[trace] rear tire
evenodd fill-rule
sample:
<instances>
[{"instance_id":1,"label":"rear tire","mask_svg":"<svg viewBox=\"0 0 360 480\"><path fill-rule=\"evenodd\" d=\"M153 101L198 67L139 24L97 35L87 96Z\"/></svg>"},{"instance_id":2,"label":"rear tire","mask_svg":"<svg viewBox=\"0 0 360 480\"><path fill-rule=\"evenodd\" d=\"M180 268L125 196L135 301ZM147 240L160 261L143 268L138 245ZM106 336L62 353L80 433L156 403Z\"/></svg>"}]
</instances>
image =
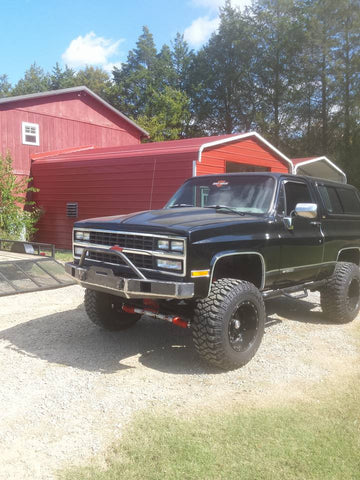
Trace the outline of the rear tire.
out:
<instances>
[{"instance_id":1,"label":"rear tire","mask_svg":"<svg viewBox=\"0 0 360 480\"><path fill-rule=\"evenodd\" d=\"M209 296L197 302L192 324L193 336L195 347L200 356L208 362L222 369L229 370L238 368L249 362L259 348L263 335L266 315L264 302L261 293L254 285L249 282L223 278L213 283Z\"/></svg>"},{"instance_id":2,"label":"rear tire","mask_svg":"<svg viewBox=\"0 0 360 480\"><path fill-rule=\"evenodd\" d=\"M123 311L122 308L123 303L120 297L93 290L87 289L86 288L84 302L86 312L90 320L95 324L107 330L114 331L124 330L134 325L142 316L138 314L130 314Z\"/></svg>"},{"instance_id":3,"label":"rear tire","mask_svg":"<svg viewBox=\"0 0 360 480\"><path fill-rule=\"evenodd\" d=\"M337 323L345 324L351 321L356 317L359 312L360 306L360 274L359 267L352 263L342 262L338 262L336 266L333 274L326 285L320 290L321 306L323 312L326 317Z\"/></svg>"}]
</instances>

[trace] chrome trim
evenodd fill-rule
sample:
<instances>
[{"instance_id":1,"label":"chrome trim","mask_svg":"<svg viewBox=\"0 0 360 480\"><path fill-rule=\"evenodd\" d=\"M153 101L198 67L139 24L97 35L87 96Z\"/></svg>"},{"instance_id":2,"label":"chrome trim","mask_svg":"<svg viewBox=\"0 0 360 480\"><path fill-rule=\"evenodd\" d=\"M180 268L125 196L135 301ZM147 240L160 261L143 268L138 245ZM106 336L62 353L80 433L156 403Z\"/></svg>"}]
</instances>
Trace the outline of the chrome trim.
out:
<instances>
[{"instance_id":1,"label":"chrome trim","mask_svg":"<svg viewBox=\"0 0 360 480\"><path fill-rule=\"evenodd\" d=\"M263 290L265 286L266 268L266 264L263 255L258 252L252 251L249 251L245 252L234 252L223 254L219 254L214 256L212 260L215 259L211 269L209 285L208 296L210 293L212 284L213 276L216 264L220 259L228 256L251 255L256 255L260 257L262 268L262 277L260 286L259 290Z\"/></svg>"},{"instance_id":2,"label":"chrome trim","mask_svg":"<svg viewBox=\"0 0 360 480\"><path fill-rule=\"evenodd\" d=\"M309 264L291 267L281 268L268 271L265 273L268 274L278 272L285 274L286 273L291 273L299 269L303 269L315 267L317 266L328 265L336 263L336 261L330 261L326 262L322 262L314 264Z\"/></svg>"},{"instance_id":3,"label":"chrome trim","mask_svg":"<svg viewBox=\"0 0 360 480\"><path fill-rule=\"evenodd\" d=\"M186 238L184 237L176 236L172 236L159 234L147 233L130 231L114 230L101 229L91 228L83 228L75 227L74 226L73 231L77 230L78 231L100 232L109 233L122 234L140 236L145 236L149 237L162 238L173 240L177 240L181 239L186 240Z\"/></svg>"},{"instance_id":4,"label":"chrome trim","mask_svg":"<svg viewBox=\"0 0 360 480\"><path fill-rule=\"evenodd\" d=\"M359 257L360 255L360 247L356 247L355 246L351 247L345 247L339 250L338 253L336 262L340 261L338 260L340 255L342 251L347 250L359 250Z\"/></svg>"},{"instance_id":5,"label":"chrome trim","mask_svg":"<svg viewBox=\"0 0 360 480\"><path fill-rule=\"evenodd\" d=\"M157 269L139 268L141 270L180 277L186 277L187 241L186 237L146 233L139 232L111 230L91 228L86 228L74 227L72 235L73 243L73 258L80 259L79 255L75 255L75 246L84 248L91 247L103 249L106 254L111 247L112 246L97 244L75 240L75 231L110 233L124 235L143 236L158 239L166 239L172 241L184 241L184 252L181 254L175 253L171 251L147 250L124 248L124 253L131 253L141 255L150 255L156 258L168 258L171 260L182 260L183 264L183 268L182 273L175 273L172 271ZM101 263L108 265L120 266L119 265L111 262L102 262L98 260L88 259L91 261Z\"/></svg>"},{"instance_id":6,"label":"chrome trim","mask_svg":"<svg viewBox=\"0 0 360 480\"><path fill-rule=\"evenodd\" d=\"M179 274L175 273L172 271L158 270L157 268L156 270L152 269L144 268L139 269L142 271L159 273L163 274L176 276L179 277L184 277L187 275L183 274ZM126 267L126 265L120 265L116 263L109 262L105 262L107 264L105 265L110 265L118 267L121 266L119 267L123 266ZM93 259L88 259L89 261L94 262L101 264L104 264L104 262L97 260Z\"/></svg>"},{"instance_id":7,"label":"chrome trim","mask_svg":"<svg viewBox=\"0 0 360 480\"><path fill-rule=\"evenodd\" d=\"M159 257L165 257L173 259L184 259L184 256L178 254L171 251L151 250L145 250L129 248L123 248L123 253L131 253L135 254L152 256ZM74 242L74 246L83 247L83 248L88 247L100 248L105 250L112 247L106 246L102 244L88 243L83 242L79 241Z\"/></svg>"}]
</instances>

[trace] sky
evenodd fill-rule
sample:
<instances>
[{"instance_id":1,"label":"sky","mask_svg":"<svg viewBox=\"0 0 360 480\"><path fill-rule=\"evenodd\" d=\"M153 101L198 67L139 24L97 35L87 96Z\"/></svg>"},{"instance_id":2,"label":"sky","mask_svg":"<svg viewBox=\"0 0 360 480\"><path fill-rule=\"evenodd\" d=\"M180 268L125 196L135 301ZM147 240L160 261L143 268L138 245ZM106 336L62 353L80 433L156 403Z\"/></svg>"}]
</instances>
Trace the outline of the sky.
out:
<instances>
[{"instance_id":1,"label":"sky","mask_svg":"<svg viewBox=\"0 0 360 480\"><path fill-rule=\"evenodd\" d=\"M11 83L15 84L34 61L46 71L50 71L57 62L62 66L66 64L76 70L87 65L99 66L110 72L114 65L119 66L126 60L128 51L134 48L144 25L148 26L158 49L165 43L169 45L178 31L182 33L191 47L196 50L202 46L217 28L219 23L218 13L225 0L73 0L0 0L1 14L0 43L0 74L7 74ZM232 5L242 8L250 4L251 0L232 0Z\"/></svg>"}]
</instances>

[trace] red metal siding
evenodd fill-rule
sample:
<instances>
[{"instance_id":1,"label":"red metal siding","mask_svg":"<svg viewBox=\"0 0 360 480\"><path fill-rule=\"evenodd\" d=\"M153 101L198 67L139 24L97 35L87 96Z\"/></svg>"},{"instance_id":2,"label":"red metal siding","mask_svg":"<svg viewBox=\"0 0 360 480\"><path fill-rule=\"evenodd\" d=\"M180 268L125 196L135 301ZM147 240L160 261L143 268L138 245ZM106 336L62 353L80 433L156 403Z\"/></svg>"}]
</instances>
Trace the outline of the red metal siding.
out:
<instances>
[{"instance_id":1,"label":"red metal siding","mask_svg":"<svg viewBox=\"0 0 360 480\"><path fill-rule=\"evenodd\" d=\"M91 97L86 94L76 93L22 101L0 105L0 153L4 154L9 150L14 160L14 169L16 173L28 175L30 170L30 156L34 153L67 148L83 145L109 146L133 144L140 144L141 132ZM40 142L39 146L22 145L22 122L27 122L39 124Z\"/></svg>"},{"instance_id":2,"label":"red metal siding","mask_svg":"<svg viewBox=\"0 0 360 480\"><path fill-rule=\"evenodd\" d=\"M288 172L288 168L282 160L281 162L278 156L263 145L260 145L257 140L250 138L237 141L233 143L220 145L204 150L202 154L201 162L197 164L197 175L201 175L226 172L226 161L237 163L253 165L268 168L273 172Z\"/></svg>"},{"instance_id":3,"label":"red metal siding","mask_svg":"<svg viewBox=\"0 0 360 480\"><path fill-rule=\"evenodd\" d=\"M77 220L106 215L119 215L137 211L161 208L184 181L192 175L192 161L188 154L179 154L174 156L155 156L102 159L100 167L99 160L69 161L43 160L35 161L33 167L34 183L40 190L34 197L38 205L44 209L44 214L39 223L38 241L54 243L58 248L71 248L71 235L74 219L66 217L66 203L71 202L78 202L79 216Z\"/></svg>"}]
</instances>

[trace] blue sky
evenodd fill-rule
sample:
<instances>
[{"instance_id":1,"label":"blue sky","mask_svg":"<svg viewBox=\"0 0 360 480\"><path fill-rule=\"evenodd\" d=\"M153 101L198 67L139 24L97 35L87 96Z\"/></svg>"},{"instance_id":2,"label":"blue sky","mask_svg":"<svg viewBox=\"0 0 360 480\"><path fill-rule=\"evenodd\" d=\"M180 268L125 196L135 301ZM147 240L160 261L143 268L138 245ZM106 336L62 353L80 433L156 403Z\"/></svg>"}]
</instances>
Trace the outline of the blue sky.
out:
<instances>
[{"instance_id":1,"label":"blue sky","mask_svg":"<svg viewBox=\"0 0 360 480\"><path fill-rule=\"evenodd\" d=\"M100 66L110 71L113 65L120 65L126 58L128 51L134 47L144 25L148 26L153 35L158 48L165 43L169 44L178 32L183 33L192 48L198 49L218 26L218 10L224 0L49 0L1 0L0 57L0 74L7 74L11 83L15 84L34 61L48 72L58 61L62 66L66 63L75 69L88 65ZM232 0L232 5L242 7L250 2L250 0Z\"/></svg>"}]
</instances>

